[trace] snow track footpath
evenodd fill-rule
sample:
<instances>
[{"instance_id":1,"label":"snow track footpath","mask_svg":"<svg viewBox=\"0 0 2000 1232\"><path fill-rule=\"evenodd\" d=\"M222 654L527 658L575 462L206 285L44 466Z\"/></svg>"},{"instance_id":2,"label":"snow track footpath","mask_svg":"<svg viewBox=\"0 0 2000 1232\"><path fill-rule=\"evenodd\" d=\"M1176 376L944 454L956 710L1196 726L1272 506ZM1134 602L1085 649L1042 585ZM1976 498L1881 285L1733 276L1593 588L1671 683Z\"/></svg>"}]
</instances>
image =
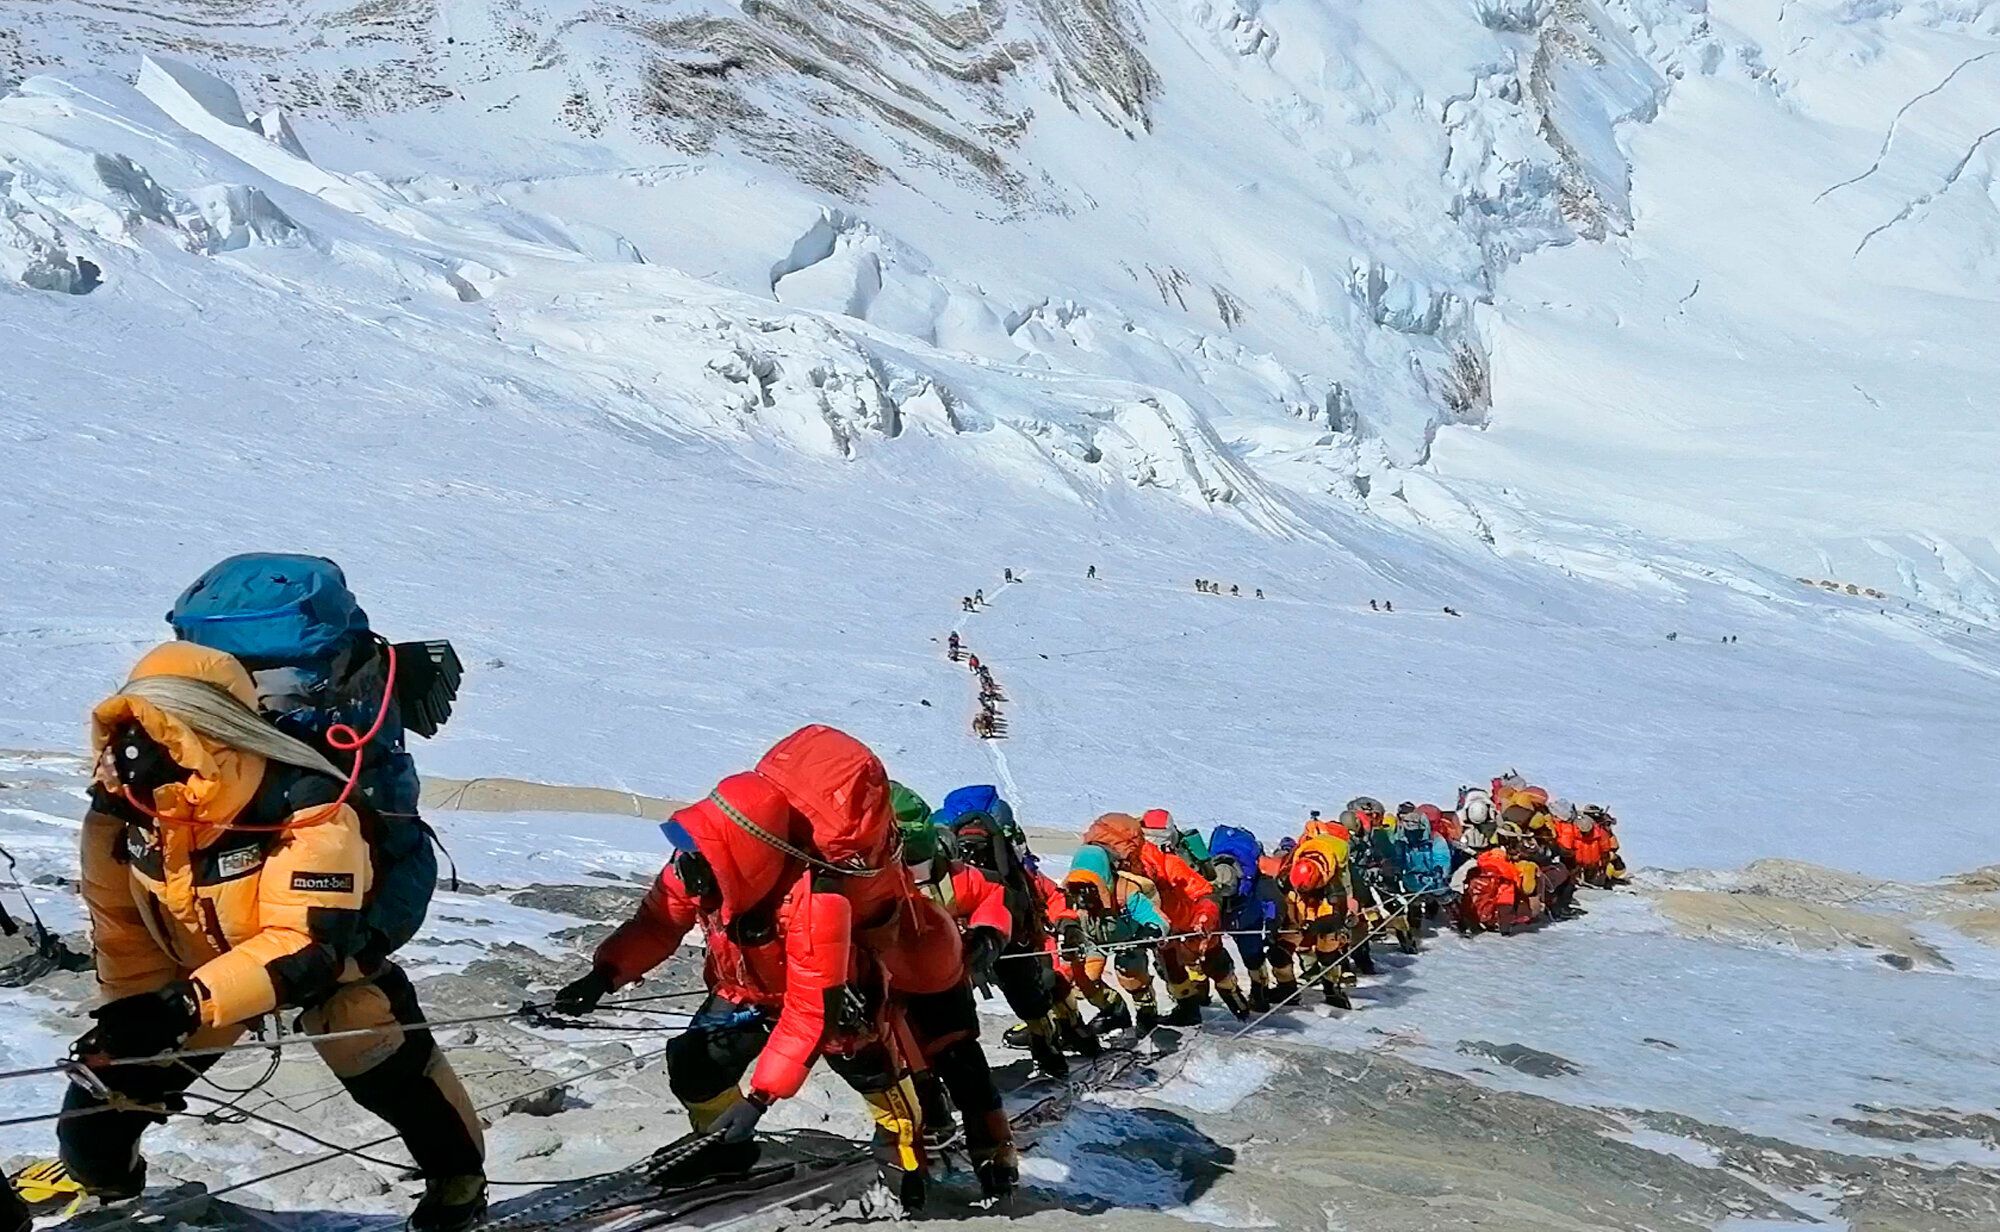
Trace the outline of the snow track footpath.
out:
<instances>
[{"instance_id":1,"label":"snow track footpath","mask_svg":"<svg viewBox=\"0 0 2000 1232\"><path fill-rule=\"evenodd\" d=\"M981 587L973 597L961 598L961 616L951 629L950 656L954 663L964 658L978 683L976 699L977 711L972 722L972 734L982 742L993 764L996 780L1010 800L1020 802L1020 792L1000 743L1009 733L1008 719L999 707L1009 699L992 670L960 636L972 616L985 609L990 603ZM1009 568L993 598L1025 583L1025 576Z\"/></svg>"}]
</instances>

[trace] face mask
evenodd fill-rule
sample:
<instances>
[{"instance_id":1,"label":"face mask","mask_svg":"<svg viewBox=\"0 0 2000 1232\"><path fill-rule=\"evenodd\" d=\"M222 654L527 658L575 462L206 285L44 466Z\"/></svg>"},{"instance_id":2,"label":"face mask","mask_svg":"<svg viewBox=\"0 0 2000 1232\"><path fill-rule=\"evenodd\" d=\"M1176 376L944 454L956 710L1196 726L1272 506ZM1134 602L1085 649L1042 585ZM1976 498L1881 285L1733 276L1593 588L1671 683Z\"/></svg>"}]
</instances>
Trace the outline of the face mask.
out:
<instances>
[{"instance_id":1,"label":"face mask","mask_svg":"<svg viewBox=\"0 0 2000 1232\"><path fill-rule=\"evenodd\" d=\"M918 884L929 884L933 879L935 868L935 861L933 857L925 857L921 859L908 862L908 866Z\"/></svg>"},{"instance_id":2,"label":"face mask","mask_svg":"<svg viewBox=\"0 0 2000 1232\"><path fill-rule=\"evenodd\" d=\"M1233 861L1221 860L1216 863L1213 881L1217 892L1223 897L1234 897L1239 893L1242 882L1242 872Z\"/></svg>"},{"instance_id":3,"label":"face mask","mask_svg":"<svg viewBox=\"0 0 2000 1232\"><path fill-rule=\"evenodd\" d=\"M707 906L712 904L719 905L720 897L719 885L711 865L698 851L682 851L674 858L673 865L677 875L689 894Z\"/></svg>"},{"instance_id":4,"label":"face mask","mask_svg":"<svg viewBox=\"0 0 2000 1232\"><path fill-rule=\"evenodd\" d=\"M186 783L193 772L175 763L164 747L158 743L135 721L120 726L113 734L109 744L116 773L121 784L142 799L148 799L153 791L170 783Z\"/></svg>"},{"instance_id":5,"label":"face mask","mask_svg":"<svg viewBox=\"0 0 2000 1232\"><path fill-rule=\"evenodd\" d=\"M961 838L960 858L967 864L989 871L998 871L998 863L995 848L991 840L983 838L975 839L965 839Z\"/></svg>"}]
</instances>

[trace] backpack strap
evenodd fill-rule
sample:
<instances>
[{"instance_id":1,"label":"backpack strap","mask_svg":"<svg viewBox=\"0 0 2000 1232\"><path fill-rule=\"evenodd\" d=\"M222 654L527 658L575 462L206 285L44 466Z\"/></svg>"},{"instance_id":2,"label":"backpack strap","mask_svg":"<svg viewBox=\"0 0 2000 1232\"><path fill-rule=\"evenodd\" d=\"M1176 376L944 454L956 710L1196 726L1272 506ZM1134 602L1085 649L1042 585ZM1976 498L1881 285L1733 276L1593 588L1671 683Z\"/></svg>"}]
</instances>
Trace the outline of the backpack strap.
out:
<instances>
[{"instance_id":1,"label":"backpack strap","mask_svg":"<svg viewBox=\"0 0 2000 1232\"><path fill-rule=\"evenodd\" d=\"M255 796L238 819L241 823L264 827L278 827L301 811L329 806L340 800L345 783L317 771L269 762L264 780ZM363 834L373 848L383 822L381 814L359 792L350 793L345 804L354 810L360 821Z\"/></svg>"}]
</instances>

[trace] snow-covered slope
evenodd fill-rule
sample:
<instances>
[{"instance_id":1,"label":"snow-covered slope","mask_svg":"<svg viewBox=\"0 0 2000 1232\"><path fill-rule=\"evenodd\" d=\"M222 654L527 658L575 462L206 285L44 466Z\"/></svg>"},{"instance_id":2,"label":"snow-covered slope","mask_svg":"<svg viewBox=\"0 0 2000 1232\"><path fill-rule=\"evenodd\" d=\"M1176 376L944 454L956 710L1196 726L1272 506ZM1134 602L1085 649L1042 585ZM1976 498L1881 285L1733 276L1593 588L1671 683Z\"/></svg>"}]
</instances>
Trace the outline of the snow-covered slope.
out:
<instances>
[{"instance_id":1,"label":"snow-covered slope","mask_svg":"<svg viewBox=\"0 0 2000 1232\"><path fill-rule=\"evenodd\" d=\"M238 84L278 148L363 177L357 189L293 160L259 171L439 250L359 236L318 276L331 298L378 302L396 250L422 268L391 277L442 298L450 321L528 346L565 379L586 376L667 433L757 435L840 455L908 425L983 437L963 451L1016 484L1138 481L1288 526L1352 508L1501 551L1601 571L1659 551L1877 587L1978 619L1995 614L1994 523L1979 486L2000 460L1979 410L1981 320L1994 306L1979 273L1996 229L1979 107L1995 8L1736 4L1716 13L1663 0L1378 4L1160 2L698 6L162 4L140 14L64 0L24 13L1 48L13 75L99 64L130 75L141 52L186 59ZM77 257L102 268L121 238L55 220L25 151L10 174L14 279L74 286ZM169 117L208 139L240 113L200 86ZM169 189L223 193L245 176L210 165ZM764 396L760 366L812 388L803 401ZM684 305L717 317L689 338L666 326ZM563 310L512 314L574 281ZM286 242L326 248L328 219ZM537 283L529 268L549 248L563 260ZM664 265L704 287L647 282ZM163 71L151 96L190 92Z\"/></svg>"},{"instance_id":2,"label":"snow-covered slope","mask_svg":"<svg viewBox=\"0 0 2000 1232\"><path fill-rule=\"evenodd\" d=\"M1889 913L1880 876L1928 880L1990 861L2000 693L1992 384L1995 5L1245 0L366 5L44 2L0 27L0 581L1 833L63 922L83 712L154 639L173 593L224 552L282 546L338 556L385 631L453 637L471 668L458 717L421 755L427 771L694 792L808 719L847 726L925 791L998 780L1035 826L1071 832L1100 810L1155 805L1276 835L1357 793L1430 800L1510 765L1622 814L1628 851L1650 874L1651 905L1611 905L1555 937L1441 950L1385 981L1356 1019L1303 1032L1317 1049L1393 1048L1451 1078L1629 1109L1640 1144L1779 1185L1750 1132L1881 1161L1909 1124L1934 1124L1915 1162L1843 1163L1947 1224L1996 1184L1923 1169L1990 1158L1970 1107L1991 1102L1990 1065L1963 1047L1991 993L1991 911L1932 885ZM591 904L550 911L471 892L446 898L419 962L436 979L497 962L449 1003L487 1004L578 961ZM660 856L649 825L533 816L452 818L448 837L473 878L525 892L643 871ZM506 1126L510 1166L568 1176L616 1157L636 1107L669 1132L653 1079L587 1088L578 1120ZM973 687L939 645L954 626L999 673L1010 738L970 740ZM30 1005L6 1063L48 1056L70 1028L78 986ZM1528 1084L1477 1059L1480 1043L1540 1046L1583 1067ZM1729 869L1772 855L1851 871L1780 894ZM1808 1083L1768 1058L1803 1005L1815 1021ZM1708 1220L1700 1180L1640 1174L1632 1192L1664 1192ZM1062 1168L1084 1167L1131 1125L1089 1122ZM1189 1217L1254 1221L1255 1200ZM352 1192L395 1206L357 1165Z\"/></svg>"}]
</instances>

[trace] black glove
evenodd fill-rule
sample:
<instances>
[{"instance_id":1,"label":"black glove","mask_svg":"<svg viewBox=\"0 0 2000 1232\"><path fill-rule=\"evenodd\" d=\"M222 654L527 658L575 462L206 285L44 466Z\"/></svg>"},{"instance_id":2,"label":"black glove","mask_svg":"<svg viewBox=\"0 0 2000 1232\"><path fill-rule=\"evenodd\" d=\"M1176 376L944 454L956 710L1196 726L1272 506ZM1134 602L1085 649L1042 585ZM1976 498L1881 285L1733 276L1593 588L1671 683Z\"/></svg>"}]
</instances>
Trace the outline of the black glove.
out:
<instances>
[{"instance_id":1,"label":"black glove","mask_svg":"<svg viewBox=\"0 0 2000 1232\"><path fill-rule=\"evenodd\" d=\"M753 1092L725 1109L710 1126L709 1132L725 1144L743 1143L751 1139L762 1116L769 1106L767 1099L758 1092Z\"/></svg>"},{"instance_id":2,"label":"black glove","mask_svg":"<svg viewBox=\"0 0 2000 1232\"><path fill-rule=\"evenodd\" d=\"M981 927L970 930L965 936L965 959L974 984L984 987L997 982L997 963L1005 941L994 929Z\"/></svg>"},{"instance_id":3,"label":"black glove","mask_svg":"<svg viewBox=\"0 0 2000 1232\"><path fill-rule=\"evenodd\" d=\"M600 964L593 967L589 973L565 986L555 994L552 1005L558 1013L570 1016L588 1015L598 1008L600 1002L613 988L613 975L609 968Z\"/></svg>"},{"instance_id":4,"label":"black glove","mask_svg":"<svg viewBox=\"0 0 2000 1232\"><path fill-rule=\"evenodd\" d=\"M1081 924L1073 920L1063 921L1058 931L1059 947L1066 957L1074 957L1084 950L1088 942L1086 934Z\"/></svg>"},{"instance_id":5,"label":"black glove","mask_svg":"<svg viewBox=\"0 0 2000 1232\"><path fill-rule=\"evenodd\" d=\"M96 1056L123 1059L147 1057L180 1047L199 1025L199 1004L193 984L183 979L152 992L136 994L114 1000L89 1012L96 1024L73 1045L77 1056L87 1059Z\"/></svg>"}]
</instances>

